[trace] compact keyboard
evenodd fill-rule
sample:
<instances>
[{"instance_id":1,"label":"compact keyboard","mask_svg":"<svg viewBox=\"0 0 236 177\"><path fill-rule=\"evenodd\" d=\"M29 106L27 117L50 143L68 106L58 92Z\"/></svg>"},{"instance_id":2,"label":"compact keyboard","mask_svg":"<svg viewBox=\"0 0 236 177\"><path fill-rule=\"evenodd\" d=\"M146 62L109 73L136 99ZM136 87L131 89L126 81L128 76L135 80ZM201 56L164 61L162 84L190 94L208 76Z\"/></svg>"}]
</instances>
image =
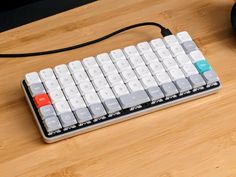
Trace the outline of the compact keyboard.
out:
<instances>
[{"instance_id":1,"label":"compact keyboard","mask_svg":"<svg viewBox=\"0 0 236 177\"><path fill-rule=\"evenodd\" d=\"M64 64L58 65L53 68L47 68L37 72L32 72L25 75L25 79L22 82L22 87L44 140L49 143L60 140L89 131L154 111L169 106L216 92L220 87L219 78L190 36L187 32L181 32L176 35L168 35L162 39L158 38L148 42L141 42L136 45L128 46L122 49L118 49L92 57L85 58L81 61L77 60Z\"/></svg>"}]
</instances>

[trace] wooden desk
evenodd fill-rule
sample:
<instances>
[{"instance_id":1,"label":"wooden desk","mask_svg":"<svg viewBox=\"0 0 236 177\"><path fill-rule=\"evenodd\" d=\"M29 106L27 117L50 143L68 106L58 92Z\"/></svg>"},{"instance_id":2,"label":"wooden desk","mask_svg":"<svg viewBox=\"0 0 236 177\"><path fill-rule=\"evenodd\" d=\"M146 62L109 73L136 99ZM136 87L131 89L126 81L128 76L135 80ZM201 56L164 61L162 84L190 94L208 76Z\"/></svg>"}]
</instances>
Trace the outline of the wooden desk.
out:
<instances>
[{"instance_id":1,"label":"wooden desk","mask_svg":"<svg viewBox=\"0 0 236 177\"><path fill-rule=\"evenodd\" d=\"M51 49L68 46L93 39L130 24L146 21L156 21L170 28L174 32L185 30L189 31L203 51L214 68L220 76L223 86L219 93L131 120L50 145L43 143L19 84L25 73L56 65L125 46L146 40L150 40L159 36L159 30L153 27L146 27L132 30L95 45L64 53L39 57L8 59L0 59L0 177L33 177L37 176L56 177L156 177L236 177L236 171L236 40L232 33L229 18L230 10L234 0L207 0L203 1L191 0L173 0L169 1L153 0L129 0L125 1L109 0L104 0L72 10L37 22L0 34L0 49L1 53L27 52Z\"/></svg>"}]
</instances>

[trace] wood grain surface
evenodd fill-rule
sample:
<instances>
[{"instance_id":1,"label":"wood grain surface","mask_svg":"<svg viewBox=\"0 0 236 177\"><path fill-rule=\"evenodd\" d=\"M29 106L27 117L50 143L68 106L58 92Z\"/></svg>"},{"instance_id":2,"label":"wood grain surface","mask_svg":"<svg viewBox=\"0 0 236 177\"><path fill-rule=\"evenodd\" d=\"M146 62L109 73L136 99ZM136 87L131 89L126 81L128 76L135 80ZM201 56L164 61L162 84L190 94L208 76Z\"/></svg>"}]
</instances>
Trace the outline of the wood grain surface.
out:
<instances>
[{"instance_id":1,"label":"wood grain surface","mask_svg":"<svg viewBox=\"0 0 236 177\"><path fill-rule=\"evenodd\" d=\"M0 59L0 177L126 177L236 177L236 38L233 34L230 23L230 11L234 1L229 0L103 0L71 10L0 34L0 53L32 52L68 46L96 38L122 27L139 22L148 21L158 22L171 29L174 33L185 30L189 32L200 47L211 64L218 74L223 84L222 89L216 94L176 106L121 123L78 136L53 144L45 144L42 140L20 86L20 82L23 78L25 73L42 69L111 50L155 38L160 37L159 29L152 27L144 27L126 32L98 44L65 53L30 58Z\"/></svg>"}]
</instances>

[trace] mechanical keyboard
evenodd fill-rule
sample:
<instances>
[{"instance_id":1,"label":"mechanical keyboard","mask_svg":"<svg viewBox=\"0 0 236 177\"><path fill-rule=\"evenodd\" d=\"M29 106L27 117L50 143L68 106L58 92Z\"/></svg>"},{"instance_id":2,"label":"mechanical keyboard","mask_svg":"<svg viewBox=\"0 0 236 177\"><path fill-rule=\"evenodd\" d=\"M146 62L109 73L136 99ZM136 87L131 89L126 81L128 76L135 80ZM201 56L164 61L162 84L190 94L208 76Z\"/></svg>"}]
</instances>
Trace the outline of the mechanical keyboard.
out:
<instances>
[{"instance_id":1,"label":"mechanical keyboard","mask_svg":"<svg viewBox=\"0 0 236 177\"><path fill-rule=\"evenodd\" d=\"M88 57L81 60L72 61L67 64L58 65L53 68L49 68L43 69L38 72L32 72L25 75L25 79L21 83L22 87L32 111L43 138L45 142L50 143L119 122L133 118L159 109L204 96L217 91L220 87L219 78L188 33L184 32L180 32L175 35L170 35L152 40L149 42L143 42L120 49L113 50L107 53L100 54L95 57Z\"/></svg>"}]
</instances>

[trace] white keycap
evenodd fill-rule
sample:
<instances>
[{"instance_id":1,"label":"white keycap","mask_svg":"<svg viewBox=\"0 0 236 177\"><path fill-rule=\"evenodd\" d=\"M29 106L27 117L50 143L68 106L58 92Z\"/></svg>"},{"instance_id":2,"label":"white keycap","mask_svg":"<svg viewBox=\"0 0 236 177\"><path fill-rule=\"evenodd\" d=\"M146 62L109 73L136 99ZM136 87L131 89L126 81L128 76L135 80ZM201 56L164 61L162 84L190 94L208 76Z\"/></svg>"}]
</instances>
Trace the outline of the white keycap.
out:
<instances>
[{"instance_id":1,"label":"white keycap","mask_svg":"<svg viewBox=\"0 0 236 177\"><path fill-rule=\"evenodd\" d=\"M185 64L190 64L191 62L190 58L185 54L180 55L176 56L176 60L179 66L181 67Z\"/></svg>"},{"instance_id":2,"label":"white keycap","mask_svg":"<svg viewBox=\"0 0 236 177\"><path fill-rule=\"evenodd\" d=\"M183 48L182 49L182 45L181 47L178 43L177 45L172 45L170 48L170 50L172 54L172 56L176 57L177 56L183 54L185 54L185 52Z\"/></svg>"},{"instance_id":3,"label":"white keycap","mask_svg":"<svg viewBox=\"0 0 236 177\"><path fill-rule=\"evenodd\" d=\"M136 79L137 79L137 78L133 70L131 69L127 70L122 71L121 75L125 83L131 80Z\"/></svg>"},{"instance_id":4,"label":"white keycap","mask_svg":"<svg viewBox=\"0 0 236 177\"><path fill-rule=\"evenodd\" d=\"M149 64L153 61L159 61L158 58L154 52L145 52L143 55L143 59L147 65L148 64Z\"/></svg>"},{"instance_id":5,"label":"white keycap","mask_svg":"<svg viewBox=\"0 0 236 177\"><path fill-rule=\"evenodd\" d=\"M69 105L67 101L59 101L61 102L56 102L54 105L56 111L58 115L59 115L66 112L70 112L71 110Z\"/></svg>"},{"instance_id":6,"label":"white keycap","mask_svg":"<svg viewBox=\"0 0 236 177\"><path fill-rule=\"evenodd\" d=\"M84 67L86 70L92 67L94 67L98 66L98 65L94 57L86 57L88 58L84 58L82 61L82 63Z\"/></svg>"},{"instance_id":7,"label":"white keycap","mask_svg":"<svg viewBox=\"0 0 236 177\"><path fill-rule=\"evenodd\" d=\"M178 66L174 59L172 58L167 59L163 60L163 64L167 71L168 70L169 70L173 68L178 68Z\"/></svg>"},{"instance_id":8,"label":"white keycap","mask_svg":"<svg viewBox=\"0 0 236 177\"><path fill-rule=\"evenodd\" d=\"M144 77L148 75L152 75L151 74L149 70L146 65L143 65L135 68L135 72L139 79Z\"/></svg>"},{"instance_id":9,"label":"white keycap","mask_svg":"<svg viewBox=\"0 0 236 177\"><path fill-rule=\"evenodd\" d=\"M174 35L167 35L169 36L165 36L163 40L167 46L167 47L171 47L172 45L179 44L178 40L177 39Z\"/></svg>"},{"instance_id":10,"label":"white keycap","mask_svg":"<svg viewBox=\"0 0 236 177\"><path fill-rule=\"evenodd\" d=\"M78 88L74 85L75 86L71 86L67 87L63 90L65 95L67 99L71 98L75 96L79 96L80 94Z\"/></svg>"},{"instance_id":11,"label":"white keycap","mask_svg":"<svg viewBox=\"0 0 236 177\"><path fill-rule=\"evenodd\" d=\"M69 75L61 77L58 79L61 86L63 88L70 86L75 85L75 83L71 76L72 75Z\"/></svg>"},{"instance_id":12,"label":"white keycap","mask_svg":"<svg viewBox=\"0 0 236 177\"><path fill-rule=\"evenodd\" d=\"M124 48L124 52L125 54L128 58L132 56L139 55L139 53L135 46L128 46Z\"/></svg>"},{"instance_id":13,"label":"white keycap","mask_svg":"<svg viewBox=\"0 0 236 177\"><path fill-rule=\"evenodd\" d=\"M139 82L141 81L134 79L136 80L129 81L127 84L127 86L130 92L134 92L142 90L144 90L144 88L143 88L141 83Z\"/></svg>"},{"instance_id":14,"label":"white keycap","mask_svg":"<svg viewBox=\"0 0 236 177\"><path fill-rule=\"evenodd\" d=\"M103 76L103 74L100 68L98 66L96 67L92 67L87 70L88 72L88 73L90 80L94 80L95 78Z\"/></svg>"},{"instance_id":15,"label":"white keycap","mask_svg":"<svg viewBox=\"0 0 236 177\"><path fill-rule=\"evenodd\" d=\"M71 73L75 73L80 71L83 70L84 70L82 63L79 61L72 61L74 62L70 62L68 65L68 67Z\"/></svg>"},{"instance_id":16,"label":"white keycap","mask_svg":"<svg viewBox=\"0 0 236 177\"><path fill-rule=\"evenodd\" d=\"M44 84L46 88L47 91L49 92L57 89L61 89L61 88L57 80L55 79L50 79L52 80L48 80L44 82Z\"/></svg>"},{"instance_id":17,"label":"white keycap","mask_svg":"<svg viewBox=\"0 0 236 177\"><path fill-rule=\"evenodd\" d=\"M136 55L134 56L130 56L128 59L132 68L135 68L141 65L145 65L145 64L141 56L140 55Z\"/></svg>"},{"instance_id":18,"label":"white keycap","mask_svg":"<svg viewBox=\"0 0 236 177\"><path fill-rule=\"evenodd\" d=\"M165 83L171 82L171 80L169 76L166 72L159 72L161 73L157 73L154 77L156 80L159 86L160 85L161 85Z\"/></svg>"},{"instance_id":19,"label":"white keycap","mask_svg":"<svg viewBox=\"0 0 236 177\"><path fill-rule=\"evenodd\" d=\"M118 74L111 74L113 75L109 75L107 78L109 85L112 87L118 84L123 83L123 81L120 75Z\"/></svg>"},{"instance_id":20,"label":"white keycap","mask_svg":"<svg viewBox=\"0 0 236 177\"><path fill-rule=\"evenodd\" d=\"M97 62L100 66L108 63L111 63L112 61L109 55L107 54L109 53L103 53L96 56L96 58Z\"/></svg>"},{"instance_id":21,"label":"white keycap","mask_svg":"<svg viewBox=\"0 0 236 177\"><path fill-rule=\"evenodd\" d=\"M126 60L128 59L122 59L118 61L115 63L115 64L119 72L123 72L122 71L127 69L131 69L131 67L128 61Z\"/></svg>"},{"instance_id":22,"label":"white keycap","mask_svg":"<svg viewBox=\"0 0 236 177\"><path fill-rule=\"evenodd\" d=\"M189 55L193 63L194 63L200 60L205 60L205 58L202 53L201 51L197 50L190 52L190 54Z\"/></svg>"},{"instance_id":23,"label":"white keycap","mask_svg":"<svg viewBox=\"0 0 236 177\"><path fill-rule=\"evenodd\" d=\"M168 71L168 72L171 77L172 80L174 81L181 78L184 78L185 76L181 70L182 69L176 68L174 68Z\"/></svg>"},{"instance_id":24,"label":"white keycap","mask_svg":"<svg viewBox=\"0 0 236 177\"><path fill-rule=\"evenodd\" d=\"M27 74L26 73L25 78L26 84L29 86L36 83L40 83L41 81L37 72L32 72Z\"/></svg>"},{"instance_id":25,"label":"white keycap","mask_svg":"<svg viewBox=\"0 0 236 177\"><path fill-rule=\"evenodd\" d=\"M122 50L120 49L115 49L117 50L112 50L110 53L111 59L115 62L119 61L120 59L124 59L125 61L126 58Z\"/></svg>"},{"instance_id":26,"label":"white keycap","mask_svg":"<svg viewBox=\"0 0 236 177\"><path fill-rule=\"evenodd\" d=\"M166 47L162 39L158 38L153 40L150 42L150 43L153 50L156 51L160 49L166 48Z\"/></svg>"},{"instance_id":27,"label":"white keycap","mask_svg":"<svg viewBox=\"0 0 236 177\"><path fill-rule=\"evenodd\" d=\"M109 86L105 78L102 76L103 77L99 77L94 80L93 79L93 84L96 91L100 90L106 87L110 87Z\"/></svg>"},{"instance_id":28,"label":"white keycap","mask_svg":"<svg viewBox=\"0 0 236 177\"><path fill-rule=\"evenodd\" d=\"M94 92L95 92L95 91L91 83L89 82L83 82L79 84L78 87L80 91L81 94L83 95L87 93Z\"/></svg>"},{"instance_id":29,"label":"white keycap","mask_svg":"<svg viewBox=\"0 0 236 177\"><path fill-rule=\"evenodd\" d=\"M137 45L138 51L141 53L139 54L143 54L147 52L152 52L152 49L148 42L140 42L142 43L138 43Z\"/></svg>"},{"instance_id":30,"label":"white keycap","mask_svg":"<svg viewBox=\"0 0 236 177\"><path fill-rule=\"evenodd\" d=\"M55 79L56 78L54 73L52 69L51 68L47 68L42 70L39 72L39 74L41 79L44 83L46 80Z\"/></svg>"},{"instance_id":31,"label":"white keycap","mask_svg":"<svg viewBox=\"0 0 236 177\"><path fill-rule=\"evenodd\" d=\"M153 75L159 72L165 72L165 70L162 64L158 61L155 61L151 62L148 66L149 69Z\"/></svg>"},{"instance_id":32,"label":"white keycap","mask_svg":"<svg viewBox=\"0 0 236 177\"><path fill-rule=\"evenodd\" d=\"M155 80L152 76L147 76L143 78L142 77L141 82L143 86L145 90L146 89L150 88L154 86L157 86L157 84Z\"/></svg>"},{"instance_id":33,"label":"white keycap","mask_svg":"<svg viewBox=\"0 0 236 177\"><path fill-rule=\"evenodd\" d=\"M114 73L118 73L118 72L114 64L112 63L109 63L102 65L101 68L105 76L107 76Z\"/></svg>"},{"instance_id":34,"label":"white keycap","mask_svg":"<svg viewBox=\"0 0 236 177\"><path fill-rule=\"evenodd\" d=\"M66 100L64 95L62 91L58 89L59 90L54 90L50 92L49 91L49 96L52 102L53 103L57 103L55 102Z\"/></svg>"},{"instance_id":35,"label":"white keycap","mask_svg":"<svg viewBox=\"0 0 236 177\"><path fill-rule=\"evenodd\" d=\"M110 88L103 88L105 89L101 89L98 93L100 98L103 102L107 100L115 98L115 96Z\"/></svg>"},{"instance_id":36,"label":"white keycap","mask_svg":"<svg viewBox=\"0 0 236 177\"><path fill-rule=\"evenodd\" d=\"M76 96L74 97L69 100L69 104L70 104L72 110L74 111L81 108L85 108L86 106L86 105L82 97L80 96Z\"/></svg>"},{"instance_id":37,"label":"white keycap","mask_svg":"<svg viewBox=\"0 0 236 177\"><path fill-rule=\"evenodd\" d=\"M89 81L89 77L88 77L86 72L82 70L78 72L77 72L73 74L72 73L73 79L74 79L76 84L78 84L84 82Z\"/></svg>"},{"instance_id":38,"label":"white keycap","mask_svg":"<svg viewBox=\"0 0 236 177\"><path fill-rule=\"evenodd\" d=\"M68 67L64 64L60 64L62 65L58 65L54 67L54 71L57 77L58 78L66 75L70 75L70 73Z\"/></svg>"},{"instance_id":39,"label":"white keycap","mask_svg":"<svg viewBox=\"0 0 236 177\"><path fill-rule=\"evenodd\" d=\"M84 99L86 103L87 106L89 106L93 104L100 103L101 102L96 92L92 92L85 94Z\"/></svg>"},{"instance_id":40,"label":"white keycap","mask_svg":"<svg viewBox=\"0 0 236 177\"><path fill-rule=\"evenodd\" d=\"M177 38L181 44L182 43L187 41L191 41L192 39L188 33L189 32L184 31L182 32L177 33Z\"/></svg>"},{"instance_id":41,"label":"white keycap","mask_svg":"<svg viewBox=\"0 0 236 177\"><path fill-rule=\"evenodd\" d=\"M118 84L120 85L115 85L113 88L114 94L115 92L116 97L119 97L123 95L129 94L129 92L127 88L124 84Z\"/></svg>"},{"instance_id":42,"label":"white keycap","mask_svg":"<svg viewBox=\"0 0 236 177\"><path fill-rule=\"evenodd\" d=\"M158 56L161 61L167 58L173 57L172 56L169 50L165 48L161 49L160 49L156 51L156 52Z\"/></svg>"},{"instance_id":43,"label":"white keycap","mask_svg":"<svg viewBox=\"0 0 236 177\"><path fill-rule=\"evenodd\" d=\"M192 64L185 64L187 65L183 65L182 69L186 77L188 77L195 74L198 74L198 72L194 65Z\"/></svg>"}]
</instances>

